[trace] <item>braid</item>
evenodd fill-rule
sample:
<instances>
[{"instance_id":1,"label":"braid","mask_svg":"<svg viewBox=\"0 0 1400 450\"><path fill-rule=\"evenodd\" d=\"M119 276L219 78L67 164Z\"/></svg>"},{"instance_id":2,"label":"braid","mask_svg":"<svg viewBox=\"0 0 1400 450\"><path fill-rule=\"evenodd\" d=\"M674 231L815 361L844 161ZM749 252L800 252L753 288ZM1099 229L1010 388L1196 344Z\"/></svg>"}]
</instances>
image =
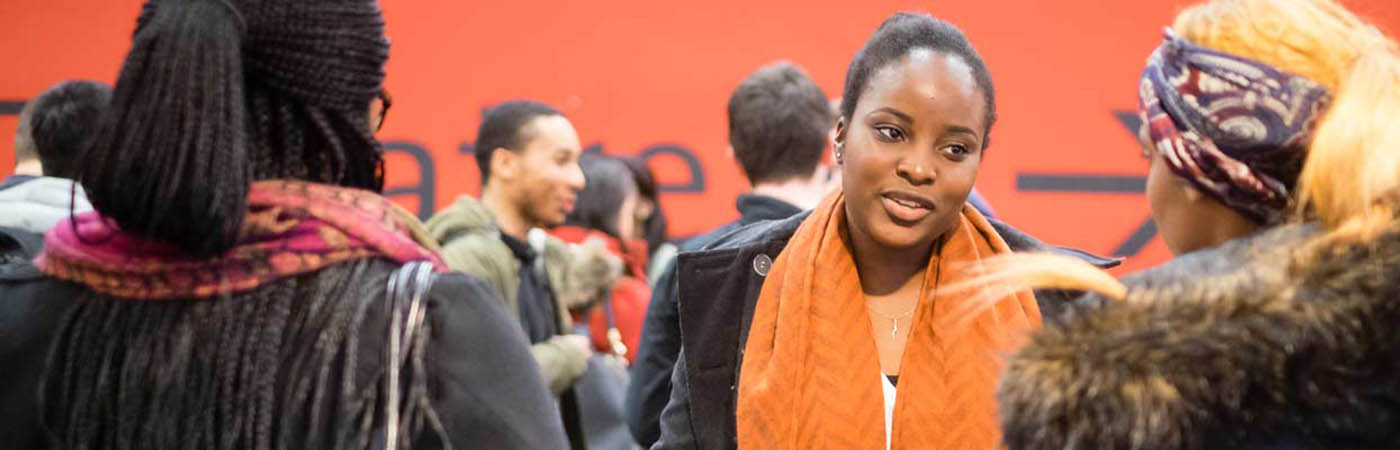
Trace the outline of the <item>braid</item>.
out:
<instances>
[{"instance_id":1,"label":"braid","mask_svg":"<svg viewBox=\"0 0 1400 450\"><path fill-rule=\"evenodd\" d=\"M279 364L285 343L287 323L291 313L290 305L282 302L272 302L260 312L262 331L255 340L262 347L257 350L260 355L248 364L254 367L273 367ZM252 437L252 448L260 450L273 449L273 419L276 409L277 390L275 380L261 376L253 385L256 404L247 409L246 413L251 417ZM295 296L295 291L290 284L277 284L269 288L275 291L269 294L279 298L290 298Z\"/></svg>"},{"instance_id":2,"label":"braid","mask_svg":"<svg viewBox=\"0 0 1400 450\"><path fill-rule=\"evenodd\" d=\"M75 172L96 208L130 233L168 241L192 254L202 256L216 254L232 245L241 224L248 186L247 143L243 92L242 29L230 10L213 2L199 1L174 4L179 7L147 7L114 90L110 108L99 122L93 145L85 152L84 165Z\"/></svg>"},{"instance_id":3,"label":"braid","mask_svg":"<svg viewBox=\"0 0 1400 450\"><path fill-rule=\"evenodd\" d=\"M364 448L384 424L385 403L380 380L385 374L381 341L361 339L388 330L383 287L392 264L377 259L336 265L319 273L289 278L231 298L133 302L87 292L63 323L63 332L49 355L50 370L41 387L41 416L59 447L78 449L165 448L192 446L203 448ZM408 430L416 433L426 425L441 434L441 421L431 412L423 363L427 344L422 338L412 345L406 401L412 408Z\"/></svg>"},{"instance_id":4,"label":"braid","mask_svg":"<svg viewBox=\"0 0 1400 450\"><path fill-rule=\"evenodd\" d=\"M304 129L299 126L292 126L299 123L297 118L293 113L293 105L285 101L276 102L279 121L283 131L281 141L271 140L270 145L280 142L281 146L280 151L285 153L282 159L288 163L286 173L302 179L311 179L311 172L308 168L315 165L307 159L308 155L304 151L305 144Z\"/></svg>"},{"instance_id":5,"label":"braid","mask_svg":"<svg viewBox=\"0 0 1400 450\"><path fill-rule=\"evenodd\" d=\"M347 176L346 165L348 157L345 153L345 148L331 123L321 111L308 111L310 119L319 133L314 135L324 142L322 155L326 158L324 176L334 180L342 180Z\"/></svg>"},{"instance_id":6,"label":"braid","mask_svg":"<svg viewBox=\"0 0 1400 450\"><path fill-rule=\"evenodd\" d=\"M263 138L251 140L250 157L252 161L252 168L254 176L273 172L278 165L277 160L270 147L270 142L266 137L276 136L274 129L274 119L270 104L270 99L265 95L258 95L256 89L250 89L248 97L249 114L251 125L250 135Z\"/></svg>"},{"instance_id":7,"label":"braid","mask_svg":"<svg viewBox=\"0 0 1400 450\"><path fill-rule=\"evenodd\" d=\"M299 104L274 95L263 88L253 87L249 102L253 125L251 132L258 144L252 148L253 179L293 178L374 190L382 190L383 182L382 148L368 127L368 111L339 111Z\"/></svg>"}]
</instances>

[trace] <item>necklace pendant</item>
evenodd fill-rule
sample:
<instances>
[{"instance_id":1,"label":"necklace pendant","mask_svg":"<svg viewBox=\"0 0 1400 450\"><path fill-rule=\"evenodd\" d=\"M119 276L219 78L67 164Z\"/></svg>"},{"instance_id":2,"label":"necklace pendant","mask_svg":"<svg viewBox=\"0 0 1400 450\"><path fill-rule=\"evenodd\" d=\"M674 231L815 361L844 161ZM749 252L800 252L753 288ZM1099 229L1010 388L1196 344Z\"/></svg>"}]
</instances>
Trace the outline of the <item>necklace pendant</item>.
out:
<instances>
[{"instance_id":1,"label":"necklace pendant","mask_svg":"<svg viewBox=\"0 0 1400 450\"><path fill-rule=\"evenodd\" d=\"M897 333L898 329L898 323L897 319L893 320L892 319L891 338L892 339L896 338Z\"/></svg>"}]
</instances>

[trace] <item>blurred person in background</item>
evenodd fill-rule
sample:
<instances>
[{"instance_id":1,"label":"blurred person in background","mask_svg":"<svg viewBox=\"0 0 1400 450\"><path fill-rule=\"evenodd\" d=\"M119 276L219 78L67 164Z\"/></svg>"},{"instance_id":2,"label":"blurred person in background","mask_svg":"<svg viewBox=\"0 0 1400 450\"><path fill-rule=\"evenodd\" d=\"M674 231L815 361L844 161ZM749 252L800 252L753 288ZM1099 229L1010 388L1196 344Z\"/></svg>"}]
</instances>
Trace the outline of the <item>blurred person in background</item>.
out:
<instances>
[{"instance_id":1,"label":"blurred person in background","mask_svg":"<svg viewBox=\"0 0 1400 450\"><path fill-rule=\"evenodd\" d=\"M641 264L649 284L653 276L658 276L666 261L671 260L680 248L670 241L667 231L667 221L659 200L659 187L654 173L643 159L631 156L615 158L624 164L631 174L637 187L639 196L635 213L634 234L623 238L631 241L642 240L647 245L646 258L636 262Z\"/></svg>"},{"instance_id":2,"label":"blurred person in background","mask_svg":"<svg viewBox=\"0 0 1400 450\"><path fill-rule=\"evenodd\" d=\"M1077 319L1043 330L1010 360L999 392L1005 441L1011 449L1110 448L1395 448L1400 445L1400 370L1396 367L1400 252L1400 125L1400 57L1394 40L1332 0L1216 0L1192 5L1178 15L1140 77L1139 112L1144 118L1143 147L1152 164L1148 193L1152 213L1177 259L1119 280L1073 261L1041 258L1001 260L989 276L1022 285L1090 288L1098 308L1080 310Z\"/></svg>"},{"instance_id":3,"label":"blurred person in background","mask_svg":"<svg viewBox=\"0 0 1400 450\"><path fill-rule=\"evenodd\" d=\"M381 94L389 47L378 2L366 0L247 1L243 0L153 0L143 6L108 109L100 116L92 145L77 160L74 174L96 209L50 231L35 265L0 276L0 362L7 380L0 389L0 432L9 448L436 448L471 446L531 449L564 447L565 433L521 334L493 292L476 279L448 272L418 221L382 196L383 150L373 134L374 99Z\"/></svg>"},{"instance_id":4,"label":"blurred person in background","mask_svg":"<svg viewBox=\"0 0 1400 450\"><path fill-rule=\"evenodd\" d=\"M41 246L42 235L71 214L91 211L85 192L72 181L80 152L89 144L96 129L98 120L111 97L111 87L91 81L69 81L54 85L26 103L19 116L14 148L16 165L13 174L0 181L0 239L7 239L9 243L0 243L0 254L26 258L33 257Z\"/></svg>"},{"instance_id":5,"label":"blurred person in background","mask_svg":"<svg viewBox=\"0 0 1400 450\"><path fill-rule=\"evenodd\" d=\"M557 396L564 425L574 449L586 445L574 384L586 371L593 348L587 337L573 333L570 309L583 306L611 283L607 276L599 276L597 268L619 265L613 257L600 250L568 244L537 231L531 239L531 230L548 229L564 223L586 181L578 163L582 153L577 133L567 117L548 105L528 100L511 100L485 110L474 147L483 185L481 199L465 195L434 215L426 224L433 237L441 244L447 266L482 279L501 298L528 338L540 372L551 391Z\"/></svg>"},{"instance_id":6,"label":"blurred person in background","mask_svg":"<svg viewBox=\"0 0 1400 450\"><path fill-rule=\"evenodd\" d=\"M643 202L641 193L623 159L604 156L586 156L579 162L588 183L562 226L551 229L549 233L567 242L579 245L594 239L604 246L608 252L623 262L621 275L606 294L615 323L610 326L606 321L604 307L592 301L584 313L595 351L610 352L616 349L625 349L623 355L629 363L634 360L640 336L644 312L651 294L647 285L643 266L638 262L645 259L646 243L639 239L628 240L622 236L636 236L638 211ZM611 342L607 335L609 328L616 328L620 333L620 342Z\"/></svg>"},{"instance_id":7,"label":"blurred person in background","mask_svg":"<svg viewBox=\"0 0 1400 450\"><path fill-rule=\"evenodd\" d=\"M675 269L683 346L672 377L671 399L661 417L661 437L654 448L739 448L750 449L827 448L998 448L995 388L1004 352L1022 335L1055 317L1072 297L1056 291L1000 290L987 313L958 319L948 314L969 295L950 295L942 288L969 278L960 266L1011 252L1056 251L1106 266L1114 262L1050 247L1004 224L987 219L966 202L984 157L997 110L990 71L959 29L925 14L898 13L882 23L850 63L835 138L843 188L827 196L812 212L744 227L694 252L682 253Z\"/></svg>"},{"instance_id":8,"label":"blurred person in background","mask_svg":"<svg viewBox=\"0 0 1400 450\"><path fill-rule=\"evenodd\" d=\"M627 366L635 357L645 309L650 296L642 266L636 262L645 258L647 250L644 239L635 238L630 241L623 236L637 236L643 196L624 159L598 155L582 157L580 164L587 181L574 208L565 219L565 225L551 229L550 233L570 243L602 247L625 263L620 267L621 275L608 289L596 293L586 307L574 309L580 331L592 339L595 352L616 358L591 357L588 371L577 386L590 448L624 449L636 447L625 422L624 399L628 375Z\"/></svg>"},{"instance_id":9,"label":"blurred person in background","mask_svg":"<svg viewBox=\"0 0 1400 450\"><path fill-rule=\"evenodd\" d=\"M783 219L815 206L829 192L830 166L824 155L828 145L827 133L835 120L824 93L799 67L787 62L778 62L762 68L747 77L731 95L728 106L730 152L751 183L751 192L740 195L736 205L740 215L738 219L685 242L681 251L696 250L743 226L763 221ZM680 350L681 341L673 261L657 261L666 267L657 281L646 314L641 343L628 392L628 422L640 445L649 446L659 437L659 418L670 394L670 377Z\"/></svg>"}]
</instances>

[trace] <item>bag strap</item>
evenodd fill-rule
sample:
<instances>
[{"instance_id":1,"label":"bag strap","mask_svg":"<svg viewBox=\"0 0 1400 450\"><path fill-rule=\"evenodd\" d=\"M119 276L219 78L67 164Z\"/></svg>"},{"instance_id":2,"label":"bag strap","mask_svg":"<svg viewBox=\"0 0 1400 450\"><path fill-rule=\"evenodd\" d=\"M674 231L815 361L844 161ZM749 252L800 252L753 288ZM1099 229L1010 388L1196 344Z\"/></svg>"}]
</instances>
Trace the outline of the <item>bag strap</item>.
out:
<instances>
[{"instance_id":1,"label":"bag strap","mask_svg":"<svg viewBox=\"0 0 1400 450\"><path fill-rule=\"evenodd\" d=\"M606 336L612 355L625 358L628 349L622 338L620 331L617 326L615 315L613 309L611 290L604 291L601 301L606 323Z\"/></svg>"},{"instance_id":2,"label":"bag strap","mask_svg":"<svg viewBox=\"0 0 1400 450\"><path fill-rule=\"evenodd\" d=\"M400 399L403 384L400 380L404 366L410 363L412 354L421 352L423 341L426 337L421 332L425 319L424 294L429 291L436 277L431 264L424 261L415 261L404 265L394 272L387 281L387 297L390 315L388 343L385 348L387 373L384 379L386 400L386 450L398 450L405 441L400 434L412 429L410 422L415 417L403 417L406 409L411 409L415 399Z\"/></svg>"}]
</instances>

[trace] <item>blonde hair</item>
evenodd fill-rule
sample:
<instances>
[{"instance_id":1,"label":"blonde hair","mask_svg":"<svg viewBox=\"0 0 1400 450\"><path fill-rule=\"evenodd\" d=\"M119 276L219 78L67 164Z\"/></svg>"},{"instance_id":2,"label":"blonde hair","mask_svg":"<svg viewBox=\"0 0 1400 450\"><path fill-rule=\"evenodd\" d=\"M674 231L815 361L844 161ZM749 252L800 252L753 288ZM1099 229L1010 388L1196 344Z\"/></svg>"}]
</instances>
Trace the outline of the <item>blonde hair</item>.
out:
<instances>
[{"instance_id":1,"label":"blonde hair","mask_svg":"<svg viewBox=\"0 0 1400 450\"><path fill-rule=\"evenodd\" d=\"M1333 0L1212 0L1184 9L1171 27L1179 35L1197 45L1266 63L1280 70L1303 76L1330 88L1333 100L1317 125L1294 196L1298 207L1295 217L1319 220L1329 232L1291 252L1301 258L1323 249L1375 235L1393 222L1400 199L1400 56L1395 41ZM1095 275L1087 263L1068 257L1012 255L989 262L965 286L1008 283L1019 288L1071 287L1093 291L1114 299L1151 298L1134 294L1117 279Z\"/></svg>"}]
</instances>

